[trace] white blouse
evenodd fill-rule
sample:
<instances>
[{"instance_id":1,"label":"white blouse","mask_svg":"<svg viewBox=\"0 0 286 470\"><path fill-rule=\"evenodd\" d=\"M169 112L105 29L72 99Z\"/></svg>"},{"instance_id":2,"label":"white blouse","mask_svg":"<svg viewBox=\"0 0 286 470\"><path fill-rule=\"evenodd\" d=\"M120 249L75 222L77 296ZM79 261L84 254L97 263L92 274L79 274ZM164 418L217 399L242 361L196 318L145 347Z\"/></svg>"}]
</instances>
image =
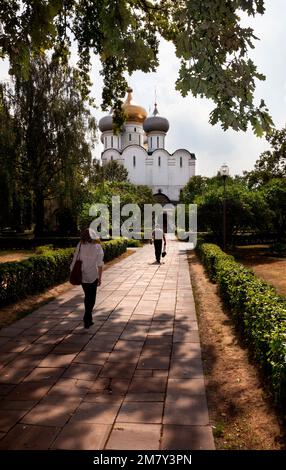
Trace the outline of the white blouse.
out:
<instances>
[{"instance_id":1,"label":"white blouse","mask_svg":"<svg viewBox=\"0 0 286 470\"><path fill-rule=\"evenodd\" d=\"M76 260L79 259L82 261L82 283L93 283L98 277L98 267L102 267L104 263L103 262L104 253L102 248L99 243L79 243L76 248L72 262L70 268L72 270ZM80 246L80 253L78 259L79 248Z\"/></svg>"}]
</instances>

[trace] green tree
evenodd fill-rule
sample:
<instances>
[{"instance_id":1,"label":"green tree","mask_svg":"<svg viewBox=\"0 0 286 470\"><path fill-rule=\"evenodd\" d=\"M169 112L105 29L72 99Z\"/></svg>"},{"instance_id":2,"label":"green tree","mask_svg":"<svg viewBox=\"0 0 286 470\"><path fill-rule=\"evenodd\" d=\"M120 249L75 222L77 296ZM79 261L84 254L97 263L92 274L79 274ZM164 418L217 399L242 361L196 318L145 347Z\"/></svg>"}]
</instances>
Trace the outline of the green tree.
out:
<instances>
[{"instance_id":1,"label":"green tree","mask_svg":"<svg viewBox=\"0 0 286 470\"><path fill-rule=\"evenodd\" d=\"M89 210L92 204L100 203L108 205L109 212L111 215L112 207L112 196L119 196L120 198L121 207L126 204L138 204L143 215L144 204L154 204L154 200L152 191L148 186L140 185L137 186L128 182L104 181L94 187L92 183L88 183L85 200L83 198L82 206L79 218L79 224L81 229L89 225L92 221L93 217L89 216Z\"/></svg>"},{"instance_id":2,"label":"green tree","mask_svg":"<svg viewBox=\"0 0 286 470\"><path fill-rule=\"evenodd\" d=\"M233 235L240 232L247 231L266 231L271 224L271 213L266 202L263 194L259 191L252 191L244 184L234 179L228 178L227 182L226 199L226 230L228 243L230 242ZM194 202L198 205L198 227L199 231L209 231L213 232L217 242L221 244L223 237L223 207L224 193L222 185L210 187L201 195L196 197Z\"/></svg>"},{"instance_id":3,"label":"green tree","mask_svg":"<svg viewBox=\"0 0 286 470\"><path fill-rule=\"evenodd\" d=\"M4 85L1 85L0 90L0 178L1 182L0 189L0 226L9 225L14 225L10 215L15 205L15 171L16 153L15 136L13 124L13 119L10 113L4 98L5 90Z\"/></svg>"},{"instance_id":4,"label":"green tree","mask_svg":"<svg viewBox=\"0 0 286 470\"><path fill-rule=\"evenodd\" d=\"M262 188L262 192L270 210L272 211L272 215L271 220L273 227L279 241L286 241L286 178L273 178Z\"/></svg>"},{"instance_id":5,"label":"green tree","mask_svg":"<svg viewBox=\"0 0 286 470\"><path fill-rule=\"evenodd\" d=\"M123 122L121 101L127 89L125 73L131 74L138 69L147 72L154 71L158 65L158 49L160 36L174 44L177 57L182 61L176 87L184 97L190 92L195 96L211 98L216 105L210 116L211 125L221 121L223 129L246 130L249 122L257 135L270 130L272 122L263 99L257 107L254 103L255 81L264 79L248 56L248 49L254 47L253 43L256 38L252 27L243 27L240 20L240 13L244 12L251 16L264 13L264 0L137 0L33 0L3 0L0 6L0 19L3 29L0 39L2 57L9 56L12 74L28 76L31 61L34 56L48 49L53 50L56 57L67 60L72 35L78 46L79 62L79 79L83 96L87 98L90 85L89 69L91 52L97 54L101 60L104 85L103 94L103 109L112 106L115 112L115 121L120 126Z\"/></svg>"},{"instance_id":6,"label":"green tree","mask_svg":"<svg viewBox=\"0 0 286 470\"><path fill-rule=\"evenodd\" d=\"M128 180L128 172L123 165L119 162L115 160L110 160L106 165L101 165L98 160L94 160L90 171L90 175L89 179L93 184L97 184L103 181L118 182L123 182Z\"/></svg>"},{"instance_id":7,"label":"green tree","mask_svg":"<svg viewBox=\"0 0 286 470\"><path fill-rule=\"evenodd\" d=\"M271 146L271 150L263 152L260 156L255 165L254 170L244 173L250 187L255 187L262 186L267 183L273 178L286 178L286 128L284 127L283 129L274 131L267 139Z\"/></svg>"},{"instance_id":8,"label":"green tree","mask_svg":"<svg viewBox=\"0 0 286 470\"><path fill-rule=\"evenodd\" d=\"M21 76L17 77L14 89L10 89L10 98L6 97L6 103L14 117L13 120L17 135L17 150L19 157L18 163L21 175L21 180L26 192L31 192L34 203L35 233L38 235L44 232L45 200L59 200L61 207L72 207L73 193L81 178L87 175L91 159L91 149L95 136L95 122L82 100L76 74L70 67L48 60L43 56L31 63L29 76L27 80Z\"/></svg>"},{"instance_id":9,"label":"green tree","mask_svg":"<svg viewBox=\"0 0 286 470\"><path fill-rule=\"evenodd\" d=\"M182 203L189 204L193 203L196 196L200 195L204 194L203 193L207 188L209 184L209 178L198 175L197 176L193 176L184 187L180 194L180 202Z\"/></svg>"}]
</instances>

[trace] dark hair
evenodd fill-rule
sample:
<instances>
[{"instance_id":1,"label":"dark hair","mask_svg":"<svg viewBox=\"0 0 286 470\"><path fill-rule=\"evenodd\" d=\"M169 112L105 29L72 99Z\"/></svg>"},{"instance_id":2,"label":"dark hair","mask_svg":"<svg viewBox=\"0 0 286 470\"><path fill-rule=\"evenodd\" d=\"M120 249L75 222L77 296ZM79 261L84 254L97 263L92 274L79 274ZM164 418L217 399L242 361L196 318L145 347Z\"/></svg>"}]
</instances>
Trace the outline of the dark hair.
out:
<instances>
[{"instance_id":1,"label":"dark hair","mask_svg":"<svg viewBox=\"0 0 286 470\"><path fill-rule=\"evenodd\" d=\"M81 242L84 243L92 243L93 241L90 235L89 229L88 228L84 229L81 233Z\"/></svg>"}]
</instances>

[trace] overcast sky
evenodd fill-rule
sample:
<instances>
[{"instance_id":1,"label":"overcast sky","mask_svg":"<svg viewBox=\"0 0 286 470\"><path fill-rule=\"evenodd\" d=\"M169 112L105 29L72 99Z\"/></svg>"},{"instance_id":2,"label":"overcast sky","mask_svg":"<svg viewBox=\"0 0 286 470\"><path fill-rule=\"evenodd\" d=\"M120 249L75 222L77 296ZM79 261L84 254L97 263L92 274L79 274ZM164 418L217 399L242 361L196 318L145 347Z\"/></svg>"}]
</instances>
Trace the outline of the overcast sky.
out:
<instances>
[{"instance_id":1,"label":"overcast sky","mask_svg":"<svg viewBox=\"0 0 286 470\"><path fill-rule=\"evenodd\" d=\"M197 155L197 174L211 176L215 174L222 163L227 163L230 168L231 174L242 174L243 170L250 170L262 151L266 150L268 146L265 140L254 136L251 130L246 133L230 131L224 132L219 125L212 126L208 123L210 110L214 107L211 101L194 98L190 95L183 99L175 89L175 82L178 76L179 60L175 57L174 48L168 42L162 42L160 49L160 65L156 73L146 74L137 72L130 77L128 81L134 90L134 101L143 106L148 111L153 109L155 86L157 90L157 100L160 113L168 118L170 123L170 129L167 135L166 148L172 153L178 148L185 148ZM256 41L256 49L249 54L259 69L266 77L266 81L258 83L256 95L258 104L261 98L265 99L275 124L278 128L285 125L286 101L286 0L265 0L266 10L265 15L247 19L243 21L254 28L255 35L259 37L261 41ZM100 105L102 83L99 73L99 61L93 59L92 76L93 83L92 94ZM95 150L95 156L99 159L102 148L99 143ZM93 112L98 120L103 114L99 108ZM7 67L2 65L1 78L7 76Z\"/></svg>"}]
</instances>

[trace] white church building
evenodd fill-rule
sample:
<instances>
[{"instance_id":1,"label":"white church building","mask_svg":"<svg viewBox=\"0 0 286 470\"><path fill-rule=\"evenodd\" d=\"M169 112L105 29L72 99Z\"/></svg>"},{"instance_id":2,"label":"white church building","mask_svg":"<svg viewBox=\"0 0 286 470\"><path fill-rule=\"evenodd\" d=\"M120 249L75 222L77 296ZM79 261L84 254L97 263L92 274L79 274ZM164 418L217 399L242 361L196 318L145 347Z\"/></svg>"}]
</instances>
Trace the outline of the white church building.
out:
<instances>
[{"instance_id":1,"label":"white church building","mask_svg":"<svg viewBox=\"0 0 286 470\"><path fill-rule=\"evenodd\" d=\"M133 103L132 96L133 89L129 88L127 98L123 106L127 118L122 131L118 136L113 133L113 122L112 113L99 120L99 128L102 134L101 138L104 148L101 156L103 165L112 160L117 160L128 170L128 178L131 183L138 185L146 185L150 187L159 202L178 202L181 190L195 173L196 156L185 149L179 149L171 154L165 149L165 140L169 127L169 121L164 117L160 116L156 104L152 115L148 117L146 110L142 107Z\"/></svg>"}]
</instances>

